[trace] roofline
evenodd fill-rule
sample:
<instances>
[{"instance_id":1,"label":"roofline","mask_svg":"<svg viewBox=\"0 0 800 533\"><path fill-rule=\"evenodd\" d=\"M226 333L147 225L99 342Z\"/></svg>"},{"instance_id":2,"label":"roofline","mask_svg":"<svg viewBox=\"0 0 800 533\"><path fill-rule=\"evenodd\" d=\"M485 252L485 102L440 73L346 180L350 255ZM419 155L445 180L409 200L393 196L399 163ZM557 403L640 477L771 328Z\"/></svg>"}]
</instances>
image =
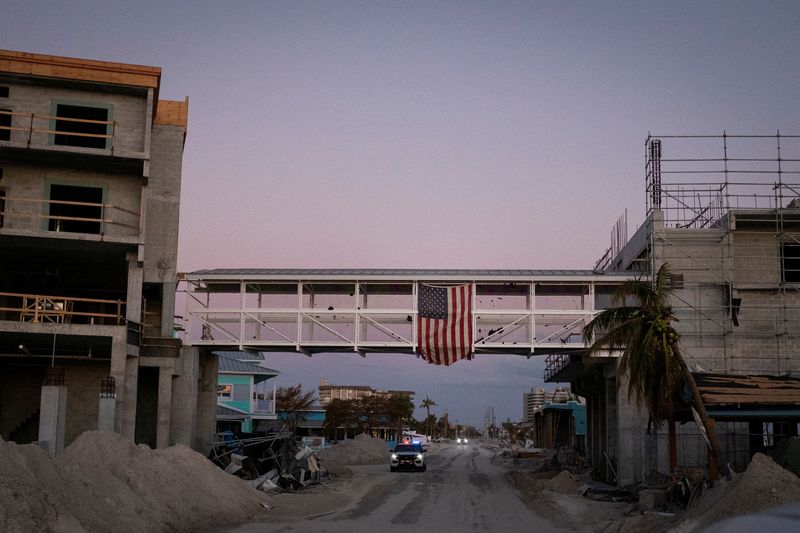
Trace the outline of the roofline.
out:
<instances>
[{"instance_id":1,"label":"roofline","mask_svg":"<svg viewBox=\"0 0 800 533\"><path fill-rule=\"evenodd\" d=\"M190 281L328 281L372 281L389 282L440 281L444 279L455 281L489 282L554 280L585 281L625 281L642 273L631 271L554 270L494 270L400 269L216 269L214 270L201 270L185 273L179 273L179 279Z\"/></svg>"},{"instance_id":2,"label":"roofline","mask_svg":"<svg viewBox=\"0 0 800 533\"><path fill-rule=\"evenodd\" d=\"M161 68L149 66L41 54L0 49L0 72L32 76L105 83L154 89L157 93L160 86Z\"/></svg>"}]
</instances>

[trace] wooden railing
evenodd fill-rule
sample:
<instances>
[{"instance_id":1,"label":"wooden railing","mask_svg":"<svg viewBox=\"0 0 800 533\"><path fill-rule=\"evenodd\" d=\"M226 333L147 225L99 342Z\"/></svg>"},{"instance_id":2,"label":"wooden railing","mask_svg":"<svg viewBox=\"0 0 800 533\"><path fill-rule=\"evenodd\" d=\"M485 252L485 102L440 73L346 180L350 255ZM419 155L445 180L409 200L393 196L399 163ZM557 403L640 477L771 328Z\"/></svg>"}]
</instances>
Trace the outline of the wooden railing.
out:
<instances>
[{"instance_id":1,"label":"wooden railing","mask_svg":"<svg viewBox=\"0 0 800 533\"><path fill-rule=\"evenodd\" d=\"M116 128L116 122L71 118L30 113L23 113L4 110L0 110L0 116L10 116L10 126L0 126L0 131L10 131L11 142L25 143L28 147L42 145L47 146L51 145L72 146L109 150L113 152ZM58 123L94 124L106 127L106 133L86 133L56 129ZM79 145L79 139L95 139L103 143L103 147L90 147ZM55 135L64 137L61 142L55 142ZM38 140L36 134L43 134ZM43 121L46 126L42 125Z\"/></svg>"},{"instance_id":2,"label":"wooden railing","mask_svg":"<svg viewBox=\"0 0 800 533\"><path fill-rule=\"evenodd\" d=\"M140 229L140 213L111 204L5 196L4 202L0 203L0 228L53 231L70 231L80 233L115 233L127 236L137 236ZM50 214L53 210L53 206L69 206L75 208L83 208L96 211L98 216L73 216L57 214ZM75 227L75 223L82 223L97 224L96 228L81 226L83 231L70 230L70 226ZM115 226L123 229L117 232L108 232L108 226Z\"/></svg>"},{"instance_id":3,"label":"wooden railing","mask_svg":"<svg viewBox=\"0 0 800 533\"><path fill-rule=\"evenodd\" d=\"M0 320L11 320L35 323L58 323L120 325L125 324L125 302L121 300L114 300L17 293L0 292Z\"/></svg>"}]
</instances>

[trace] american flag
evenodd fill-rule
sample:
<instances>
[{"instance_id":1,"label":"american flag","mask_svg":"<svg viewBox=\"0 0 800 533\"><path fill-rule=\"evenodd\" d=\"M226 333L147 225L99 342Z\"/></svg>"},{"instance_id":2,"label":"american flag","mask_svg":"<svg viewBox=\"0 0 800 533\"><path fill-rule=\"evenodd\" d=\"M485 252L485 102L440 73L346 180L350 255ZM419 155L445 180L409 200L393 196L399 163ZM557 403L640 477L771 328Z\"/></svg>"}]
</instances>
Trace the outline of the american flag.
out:
<instances>
[{"instance_id":1,"label":"american flag","mask_svg":"<svg viewBox=\"0 0 800 533\"><path fill-rule=\"evenodd\" d=\"M420 284L418 296L418 352L429 364L448 365L462 359L472 359L472 284L447 287Z\"/></svg>"}]
</instances>

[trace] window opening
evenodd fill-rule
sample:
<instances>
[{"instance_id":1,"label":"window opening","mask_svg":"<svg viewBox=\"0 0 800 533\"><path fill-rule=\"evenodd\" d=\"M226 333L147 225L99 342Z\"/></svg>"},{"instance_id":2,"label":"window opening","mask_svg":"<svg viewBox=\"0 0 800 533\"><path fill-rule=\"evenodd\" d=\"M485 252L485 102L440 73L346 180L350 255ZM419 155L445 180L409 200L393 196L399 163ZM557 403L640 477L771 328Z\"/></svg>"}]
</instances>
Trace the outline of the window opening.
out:
<instances>
[{"instance_id":1,"label":"window opening","mask_svg":"<svg viewBox=\"0 0 800 533\"><path fill-rule=\"evenodd\" d=\"M48 226L49 231L56 231L97 234L101 234L103 188L52 184L50 190L50 214Z\"/></svg>"},{"instance_id":2,"label":"window opening","mask_svg":"<svg viewBox=\"0 0 800 533\"><path fill-rule=\"evenodd\" d=\"M228 384L218 384L218 391L217 389L218 398L230 399L232 395L232 385Z\"/></svg>"},{"instance_id":3,"label":"window opening","mask_svg":"<svg viewBox=\"0 0 800 533\"><path fill-rule=\"evenodd\" d=\"M0 187L0 228L4 227L5 205L5 190ZM0 178L3 176L0 170Z\"/></svg>"},{"instance_id":4,"label":"window opening","mask_svg":"<svg viewBox=\"0 0 800 533\"><path fill-rule=\"evenodd\" d=\"M789 283L800 283L800 244L787 243L783 243L782 247L783 267L782 271L783 277L783 281Z\"/></svg>"},{"instance_id":5,"label":"window opening","mask_svg":"<svg viewBox=\"0 0 800 533\"><path fill-rule=\"evenodd\" d=\"M108 122L109 109L105 108L63 104L57 104L55 128L54 144L59 145L106 149L107 146Z\"/></svg>"},{"instance_id":6,"label":"window opening","mask_svg":"<svg viewBox=\"0 0 800 533\"><path fill-rule=\"evenodd\" d=\"M11 131L12 115L10 109L0 109L0 141L10 141L11 135Z\"/></svg>"},{"instance_id":7,"label":"window opening","mask_svg":"<svg viewBox=\"0 0 800 533\"><path fill-rule=\"evenodd\" d=\"M9 96L9 87L5 86L0 86L0 98L8 98Z\"/></svg>"}]
</instances>

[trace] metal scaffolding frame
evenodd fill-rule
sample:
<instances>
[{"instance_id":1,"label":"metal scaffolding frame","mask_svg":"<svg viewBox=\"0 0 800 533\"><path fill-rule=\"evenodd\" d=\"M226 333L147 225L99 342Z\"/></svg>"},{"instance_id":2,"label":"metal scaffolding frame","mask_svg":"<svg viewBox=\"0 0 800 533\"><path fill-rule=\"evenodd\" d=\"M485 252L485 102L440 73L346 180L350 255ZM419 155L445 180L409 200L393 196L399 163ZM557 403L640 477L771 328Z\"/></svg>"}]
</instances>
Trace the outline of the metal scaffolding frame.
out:
<instances>
[{"instance_id":1,"label":"metal scaffolding frame","mask_svg":"<svg viewBox=\"0 0 800 533\"><path fill-rule=\"evenodd\" d=\"M355 352L363 355L368 352L414 353L417 342L417 291L420 283L439 284L471 283L473 288L473 348L476 353L509 353L529 356L535 353L561 353L586 348L580 330L598 311L610 306L614 290L622 282L634 276L631 272L560 271L400 270L248 270L222 269L182 274L179 292L185 294L186 308L183 318L183 341L188 345L271 351L297 351L308 355L321 352Z\"/></svg>"},{"instance_id":2,"label":"metal scaffolding frame","mask_svg":"<svg viewBox=\"0 0 800 533\"><path fill-rule=\"evenodd\" d=\"M800 371L800 135L731 135L724 132L720 135L649 135L645 143L646 197L648 221L653 224L644 263L653 271L663 263L679 266L682 281L675 292L674 309L679 319L678 328L683 336L686 355L701 369L730 372L784 374ZM756 349L771 345L771 350Z\"/></svg>"}]
</instances>

